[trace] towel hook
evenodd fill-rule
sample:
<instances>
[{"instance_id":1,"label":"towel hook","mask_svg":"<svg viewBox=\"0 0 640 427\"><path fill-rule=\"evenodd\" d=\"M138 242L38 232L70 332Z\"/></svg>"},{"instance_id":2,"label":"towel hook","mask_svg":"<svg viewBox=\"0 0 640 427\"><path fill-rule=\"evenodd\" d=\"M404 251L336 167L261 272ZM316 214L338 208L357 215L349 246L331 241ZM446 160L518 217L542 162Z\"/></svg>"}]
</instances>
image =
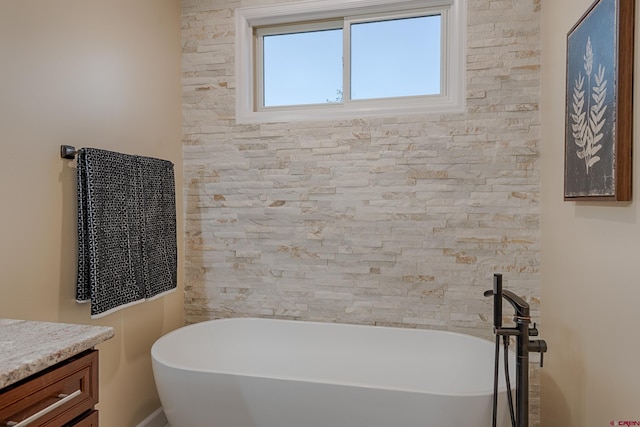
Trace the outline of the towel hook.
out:
<instances>
[{"instance_id":1,"label":"towel hook","mask_svg":"<svg viewBox=\"0 0 640 427\"><path fill-rule=\"evenodd\" d=\"M70 160L74 159L77 153L78 152L74 146L66 145L61 145L60 150L60 152L61 158L66 159L70 159Z\"/></svg>"}]
</instances>

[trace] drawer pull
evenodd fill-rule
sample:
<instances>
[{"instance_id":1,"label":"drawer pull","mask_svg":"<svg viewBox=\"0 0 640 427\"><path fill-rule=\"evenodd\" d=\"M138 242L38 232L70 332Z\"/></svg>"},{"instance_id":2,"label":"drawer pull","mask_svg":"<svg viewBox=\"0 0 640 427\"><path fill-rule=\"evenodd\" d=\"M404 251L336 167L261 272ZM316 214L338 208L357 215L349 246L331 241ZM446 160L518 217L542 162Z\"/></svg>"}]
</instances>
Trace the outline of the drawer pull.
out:
<instances>
[{"instance_id":1,"label":"drawer pull","mask_svg":"<svg viewBox=\"0 0 640 427\"><path fill-rule=\"evenodd\" d=\"M12 427L23 427L61 406L77 397L82 393L81 390L77 390L69 395L63 394L56 396L61 399L20 422L10 421L6 422L5 426Z\"/></svg>"}]
</instances>

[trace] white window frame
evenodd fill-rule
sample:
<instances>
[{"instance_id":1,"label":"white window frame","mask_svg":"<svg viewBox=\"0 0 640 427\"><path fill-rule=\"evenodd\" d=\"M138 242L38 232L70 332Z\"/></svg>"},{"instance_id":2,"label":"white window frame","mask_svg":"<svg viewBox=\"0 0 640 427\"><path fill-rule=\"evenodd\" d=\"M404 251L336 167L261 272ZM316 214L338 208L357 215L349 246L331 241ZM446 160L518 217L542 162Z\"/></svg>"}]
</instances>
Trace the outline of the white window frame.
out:
<instances>
[{"instance_id":1,"label":"white window frame","mask_svg":"<svg viewBox=\"0 0 640 427\"><path fill-rule=\"evenodd\" d=\"M375 116L392 116L405 114L454 113L464 112L466 98L465 84L466 0L320 0L236 9L236 123L285 122L307 120L328 120ZM347 92L343 103L335 103L258 108L260 97L256 92L256 59L254 30L261 27L282 25L324 20L345 19L345 25L363 21L363 16L385 14L390 17L407 16L407 12L412 10L429 11L442 15L442 36L441 94L435 95L359 100L347 100ZM345 64L344 74L348 77L349 65Z\"/></svg>"}]
</instances>

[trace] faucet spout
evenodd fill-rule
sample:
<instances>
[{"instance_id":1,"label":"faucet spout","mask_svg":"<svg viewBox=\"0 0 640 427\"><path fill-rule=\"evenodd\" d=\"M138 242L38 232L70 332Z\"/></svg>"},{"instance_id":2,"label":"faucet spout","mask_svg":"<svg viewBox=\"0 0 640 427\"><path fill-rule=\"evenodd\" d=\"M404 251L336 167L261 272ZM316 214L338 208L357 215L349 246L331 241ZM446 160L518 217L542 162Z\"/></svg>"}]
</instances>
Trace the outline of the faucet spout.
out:
<instances>
[{"instance_id":1,"label":"faucet spout","mask_svg":"<svg viewBox=\"0 0 640 427\"><path fill-rule=\"evenodd\" d=\"M499 329L502 325L502 298L508 301L513 307L515 311L515 321L518 323L530 323L530 306L523 298L508 290L503 290L502 285L502 274L494 274L494 288L484 292L484 296L487 297L494 296L494 327Z\"/></svg>"},{"instance_id":2,"label":"faucet spout","mask_svg":"<svg viewBox=\"0 0 640 427\"><path fill-rule=\"evenodd\" d=\"M507 300L514 308L516 313L516 322L519 318L526 323L530 323L530 307L528 303L524 299L512 292L508 290L503 290L502 293L503 298Z\"/></svg>"}]
</instances>

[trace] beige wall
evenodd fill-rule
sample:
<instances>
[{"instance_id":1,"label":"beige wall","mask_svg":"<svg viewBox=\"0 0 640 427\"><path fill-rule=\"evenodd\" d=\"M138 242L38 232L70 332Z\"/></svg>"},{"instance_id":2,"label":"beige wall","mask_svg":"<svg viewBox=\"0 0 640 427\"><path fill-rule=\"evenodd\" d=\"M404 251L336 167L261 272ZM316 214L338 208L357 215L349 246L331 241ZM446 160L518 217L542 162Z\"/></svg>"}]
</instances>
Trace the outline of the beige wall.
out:
<instances>
[{"instance_id":1,"label":"beige wall","mask_svg":"<svg viewBox=\"0 0 640 427\"><path fill-rule=\"evenodd\" d=\"M89 306L75 303L76 244L75 177L74 163L59 158L59 145L89 146L168 159L176 164L177 203L182 204L181 104L180 97L180 0L55 0L0 1L0 206L0 317L108 325L115 328L116 337L100 346L100 395L101 425L105 427L132 427L160 406L152 377L149 349L156 338L183 323L183 284L180 278L179 290L166 297L129 308L95 321L89 318ZM178 207L178 231L180 250L182 243L182 210ZM179 278L183 275L180 261Z\"/></svg>"},{"instance_id":2,"label":"beige wall","mask_svg":"<svg viewBox=\"0 0 640 427\"><path fill-rule=\"evenodd\" d=\"M566 34L587 9L593 0L543 0L542 123L543 128L541 157L542 167L542 256L541 282L543 326L541 330L550 347L545 366L541 371L542 426L601 427L615 420L640 421L639 393L640 371L637 364L640 347L637 328L640 323L640 281L638 272L640 248L640 213L638 209L638 193L634 190L634 202L617 204L563 202L563 173L565 69ZM640 168L637 156L634 162L634 189L640 188ZM639 109L636 103L634 134L637 140ZM640 68L635 71L636 87L634 91L637 99ZM636 58L640 46L636 36Z\"/></svg>"}]
</instances>

